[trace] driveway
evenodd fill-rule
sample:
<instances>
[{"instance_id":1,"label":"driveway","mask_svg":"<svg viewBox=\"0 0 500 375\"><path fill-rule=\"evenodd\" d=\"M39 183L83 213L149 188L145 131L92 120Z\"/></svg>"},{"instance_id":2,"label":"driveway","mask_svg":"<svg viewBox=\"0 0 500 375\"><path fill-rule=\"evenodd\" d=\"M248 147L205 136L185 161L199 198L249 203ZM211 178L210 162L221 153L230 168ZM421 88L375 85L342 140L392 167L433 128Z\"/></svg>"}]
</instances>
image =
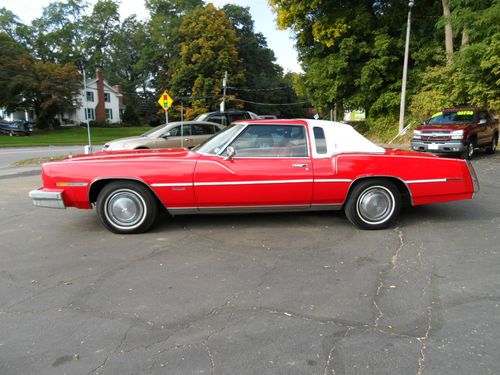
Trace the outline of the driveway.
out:
<instances>
[{"instance_id":1,"label":"driveway","mask_svg":"<svg viewBox=\"0 0 500 375\"><path fill-rule=\"evenodd\" d=\"M0 232L2 236L0 271L0 374L364 374L494 374L500 371L498 348L500 340L500 240L500 153L492 157L480 156L474 162L482 187L475 200L417 207L404 210L394 228L381 231L361 231L350 225L342 213L316 213L208 216L165 218L147 234L125 236L112 234L100 227L94 211L41 209L32 207L26 192L41 184L38 176L3 178L0 200Z\"/></svg>"}]
</instances>

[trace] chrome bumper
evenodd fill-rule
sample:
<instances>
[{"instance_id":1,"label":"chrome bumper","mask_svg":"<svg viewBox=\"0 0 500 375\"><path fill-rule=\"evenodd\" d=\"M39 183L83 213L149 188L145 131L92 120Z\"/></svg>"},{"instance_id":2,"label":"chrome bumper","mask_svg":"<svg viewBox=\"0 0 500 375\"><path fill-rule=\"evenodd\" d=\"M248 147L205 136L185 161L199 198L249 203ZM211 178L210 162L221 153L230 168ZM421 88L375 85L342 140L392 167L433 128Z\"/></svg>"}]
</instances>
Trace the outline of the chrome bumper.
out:
<instances>
[{"instance_id":1,"label":"chrome bumper","mask_svg":"<svg viewBox=\"0 0 500 375\"><path fill-rule=\"evenodd\" d=\"M461 152L465 150L465 145L460 141L454 141L452 142L448 141L440 143L437 142L433 143L427 141L411 140L411 147L413 151L440 153L456 153Z\"/></svg>"},{"instance_id":2,"label":"chrome bumper","mask_svg":"<svg viewBox=\"0 0 500 375\"><path fill-rule=\"evenodd\" d=\"M62 196L62 192L54 191L45 191L40 189L36 189L29 192L29 196L32 200L34 206L41 207L62 209L66 209Z\"/></svg>"},{"instance_id":3,"label":"chrome bumper","mask_svg":"<svg viewBox=\"0 0 500 375\"><path fill-rule=\"evenodd\" d=\"M471 178L473 183L474 193L475 195L480 189L479 182L474 168L473 167L472 163L468 160L466 160L466 161Z\"/></svg>"}]
</instances>

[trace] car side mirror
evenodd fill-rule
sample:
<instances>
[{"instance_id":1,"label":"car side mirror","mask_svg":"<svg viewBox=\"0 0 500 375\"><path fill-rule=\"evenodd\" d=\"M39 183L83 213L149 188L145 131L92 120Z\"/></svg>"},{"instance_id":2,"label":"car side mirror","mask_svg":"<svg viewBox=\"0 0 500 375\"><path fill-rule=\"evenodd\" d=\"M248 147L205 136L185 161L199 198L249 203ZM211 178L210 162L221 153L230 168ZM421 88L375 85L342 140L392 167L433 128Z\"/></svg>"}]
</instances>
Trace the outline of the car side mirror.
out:
<instances>
[{"instance_id":1,"label":"car side mirror","mask_svg":"<svg viewBox=\"0 0 500 375\"><path fill-rule=\"evenodd\" d=\"M482 125L487 123L487 120L485 119L481 119L480 121L479 119L478 125Z\"/></svg>"},{"instance_id":2,"label":"car side mirror","mask_svg":"<svg viewBox=\"0 0 500 375\"><path fill-rule=\"evenodd\" d=\"M236 151L235 151L234 147L229 146L228 148L227 146L226 153L227 154L226 157L225 156L224 160L230 160L236 155Z\"/></svg>"},{"instance_id":3,"label":"car side mirror","mask_svg":"<svg viewBox=\"0 0 500 375\"><path fill-rule=\"evenodd\" d=\"M171 133L169 132L167 132L163 134L162 137L163 138L167 138L171 136Z\"/></svg>"}]
</instances>

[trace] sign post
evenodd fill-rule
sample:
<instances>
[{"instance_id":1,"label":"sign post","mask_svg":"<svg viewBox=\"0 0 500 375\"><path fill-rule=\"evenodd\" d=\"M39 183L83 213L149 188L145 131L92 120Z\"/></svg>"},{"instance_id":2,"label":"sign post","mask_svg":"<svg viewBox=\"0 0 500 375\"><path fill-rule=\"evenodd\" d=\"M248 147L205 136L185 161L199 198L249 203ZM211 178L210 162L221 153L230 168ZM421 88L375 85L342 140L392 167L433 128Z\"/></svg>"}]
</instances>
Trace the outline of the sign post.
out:
<instances>
[{"instance_id":1,"label":"sign post","mask_svg":"<svg viewBox=\"0 0 500 375\"><path fill-rule=\"evenodd\" d=\"M166 91L164 91L162 95L160 97L158 101L159 104L165 111L166 124L168 124L168 111L170 107L171 107L174 100L172 99Z\"/></svg>"}]
</instances>

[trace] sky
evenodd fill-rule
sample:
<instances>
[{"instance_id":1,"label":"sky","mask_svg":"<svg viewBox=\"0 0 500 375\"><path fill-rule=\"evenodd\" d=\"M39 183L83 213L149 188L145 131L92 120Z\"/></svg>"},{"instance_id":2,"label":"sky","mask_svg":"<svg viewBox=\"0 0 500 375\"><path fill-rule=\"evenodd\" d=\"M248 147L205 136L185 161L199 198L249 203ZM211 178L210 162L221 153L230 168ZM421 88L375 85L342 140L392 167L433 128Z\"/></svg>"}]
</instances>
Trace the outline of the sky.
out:
<instances>
[{"instance_id":1,"label":"sky","mask_svg":"<svg viewBox=\"0 0 500 375\"><path fill-rule=\"evenodd\" d=\"M221 7L229 3L245 7L249 7L255 24L255 30L262 33L267 39L268 47L272 49L276 56L277 63L282 66L285 72L301 72L302 70L298 62L297 52L294 47L294 42L292 39L292 35L289 31L278 30L275 20L276 16L271 10L266 0L205 0L206 3L211 2L217 7ZM37 0L33 1L13 0L0 0L0 6L5 7L10 10L20 18L25 24L42 15L42 8L55 0ZM145 19L148 15L143 0L120 0L120 16L123 19L132 14L136 14L138 18ZM98 0L87 0L88 3L93 4Z\"/></svg>"}]
</instances>

